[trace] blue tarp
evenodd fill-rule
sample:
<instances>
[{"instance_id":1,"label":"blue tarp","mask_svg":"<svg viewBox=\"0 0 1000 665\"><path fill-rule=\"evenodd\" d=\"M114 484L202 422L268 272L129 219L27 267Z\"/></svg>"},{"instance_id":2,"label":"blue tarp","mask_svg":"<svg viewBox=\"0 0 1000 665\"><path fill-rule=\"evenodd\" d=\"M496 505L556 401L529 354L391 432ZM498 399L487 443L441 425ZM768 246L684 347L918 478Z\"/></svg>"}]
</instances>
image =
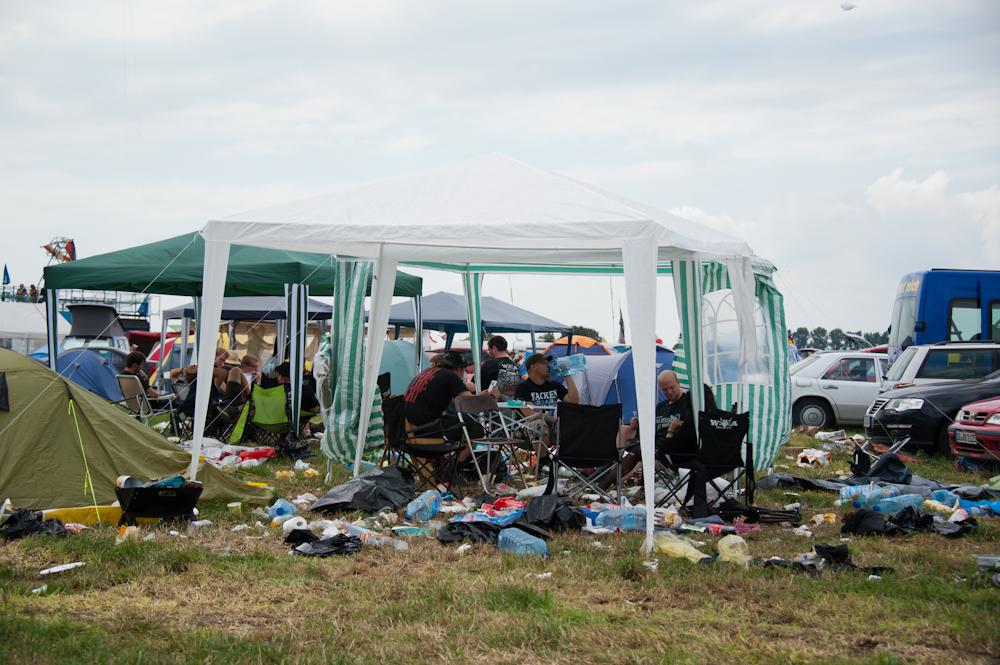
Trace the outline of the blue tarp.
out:
<instances>
[{"instance_id":1,"label":"blue tarp","mask_svg":"<svg viewBox=\"0 0 1000 665\"><path fill-rule=\"evenodd\" d=\"M113 401L119 401L123 399L116 377L116 372L106 359L94 352L84 349L73 349L57 355L57 370L59 374L86 389L100 396Z\"/></svg>"}]
</instances>

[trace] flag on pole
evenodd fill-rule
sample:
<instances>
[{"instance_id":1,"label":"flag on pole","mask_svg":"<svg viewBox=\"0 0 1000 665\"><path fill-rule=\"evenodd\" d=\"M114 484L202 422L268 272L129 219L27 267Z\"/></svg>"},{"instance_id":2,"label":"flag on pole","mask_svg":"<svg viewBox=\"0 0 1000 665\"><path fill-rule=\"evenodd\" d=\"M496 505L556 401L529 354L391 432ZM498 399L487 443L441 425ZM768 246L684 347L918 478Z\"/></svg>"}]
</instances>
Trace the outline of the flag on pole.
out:
<instances>
[{"instance_id":1,"label":"flag on pole","mask_svg":"<svg viewBox=\"0 0 1000 665\"><path fill-rule=\"evenodd\" d=\"M3 275L3 280L2 284L5 285L10 284L10 279L7 267L5 263Z\"/></svg>"},{"instance_id":2,"label":"flag on pole","mask_svg":"<svg viewBox=\"0 0 1000 665\"><path fill-rule=\"evenodd\" d=\"M619 335L618 344L625 344L625 328L623 316L621 309L620 310L619 331Z\"/></svg>"}]
</instances>

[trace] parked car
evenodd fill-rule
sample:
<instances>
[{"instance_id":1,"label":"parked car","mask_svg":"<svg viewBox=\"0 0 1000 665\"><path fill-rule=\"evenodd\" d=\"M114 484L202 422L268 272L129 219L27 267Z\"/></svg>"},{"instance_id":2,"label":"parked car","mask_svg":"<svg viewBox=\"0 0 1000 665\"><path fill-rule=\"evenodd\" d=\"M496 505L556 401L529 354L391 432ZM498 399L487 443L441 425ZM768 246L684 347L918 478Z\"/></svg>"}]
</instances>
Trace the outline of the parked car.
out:
<instances>
[{"instance_id":1,"label":"parked car","mask_svg":"<svg viewBox=\"0 0 1000 665\"><path fill-rule=\"evenodd\" d=\"M982 378L1000 368L1000 341L976 341L974 342L943 342L906 348L891 365L882 385L882 391L914 385L969 379Z\"/></svg>"},{"instance_id":2,"label":"parked car","mask_svg":"<svg viewBox=\"0 0 1000 665\"><path fill-rule=\"evenodd\" d=\"M909 436L911 445L934 447L938 452L947 455L952 451L949 441L948 427L957 417L963 406L972 402L1000 397L1000 370L980 379L968 379L943 383L926 384L891 390L882 393L873 403L864 418L865 433L867 438L878 443L892 443Z\"/></svg>"},{"instance_id":3,"label":"parked car","mask_svg":"<svg viewBox=\"0 0 1000 665\"><path fill-rule=\"evenodd\" d=\"M829 428L838 425L860 425L869 406L878 397L880 384L888 363L887 355L860 351L817 352L790 367L793 423L824 428Z\"/></svg>"},{"instance_id":4,"label":"parked car","mask_svg":"<svg viewBox=\"0 0 1000 665\"><path fill-rule=\"evenodd\" d=\"M993 462L1000 461L1000 398L973 402L962 407L955 422L948 427L948 433L952 454L982 462Z\"/></svg>"}]
</instances>

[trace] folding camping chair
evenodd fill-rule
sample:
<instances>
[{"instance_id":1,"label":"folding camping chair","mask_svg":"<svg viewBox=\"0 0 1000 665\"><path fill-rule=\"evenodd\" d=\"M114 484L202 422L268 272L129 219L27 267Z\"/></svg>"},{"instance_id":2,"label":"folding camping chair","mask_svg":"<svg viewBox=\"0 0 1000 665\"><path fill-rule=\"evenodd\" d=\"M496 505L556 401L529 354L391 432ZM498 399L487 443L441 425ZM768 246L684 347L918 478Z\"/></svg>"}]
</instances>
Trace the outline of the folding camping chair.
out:
<instances>
[{"instance_id":1,"label":"folding camping chair","mask_svg":"<svg viewBox=\"0 0 1000 665\"><path fill-rule=\"evenodd\" d=\"M444 429L439 421L415 427L406 421L403 396L390 396L382 402L386 448L397 455L397 465L411 469L417 482L416 491L420 491L426 486L434 490L440 485L447 485L455 496L462 498L461 486L456 462L457 453L466 447L464 443L457 445L449 442L445 437Z\"/></svg>"},{"instance_id":2,"label":"folding camping chair","mask_svg":"<svg viewBox=\"0 0 1000 665\"><path fill-rule=\"evenodd\" d=\"M124 399L124 403L129 412L148 427L153 418L165 414L169 416L169 421L174 434L180 437L180 429L174 400L165 400L159 408L155 408L151 405L138 377L131 374L118 374L116 378Z\"/></svg>"},{"instance_id":3,"label":"folding camping chair","mask_svg":"<svg viewBox=\"0 0 1000 665\"><path fill-rule=\"evenodd\" d=\"M475 447L485 446L485 464L488 477L495 480L498 473L497 468L503 463L501 479L505 476L506 465L503 461L505 448L514 456L516 448L522 441L512 436L506 425L495 398L489 392L476 395L459 396L455 398L455 408L462 427L464 440L471 454L471 458L484 491L489 492ZM522 473L522 482L527 486Z\"/></svg>"},{"instance_id":4,"label":"folding camping chair","mask_svg":"<svg viewBox=\"0 0 1000 665\"><path fill-rule=\"evenodd\" d=\"M546 493L557 493L560 470L564 468L577 480L577 484L567 489L567 494L571 497L589 490L600 495L610 503L618 503L621 492L621 451L619 444L622 422L622 404L595 406L559 402L557 409L558 445L552 457L552 468ZM611 472L617 473L617 496L612 497L598 485Z\"/></svg>"},{"instance_id":5,"label":"folding camping chair","mask_svg":"<svg viewBox=\"0 0 1000 665\"><path fill-rule=\"evenodd\" d=\"M253 441L276 447L282 447L285 437L292 431L292 424L288 408L288 398L284 385L279 385L269 388L263 388L254 383L251 387L251 395L243 407L229 440L235 443Z\"/></svg>"},{"instance_id":6,"label":"folding camping chair","mask_svg":"<svg viewBox=\"0 0 1000 665\"><path fill-rule=\"evenodd\" d=\"M706 517L714 504L725 499L728 492L738 499L741 478L745 479L745 504L753 504L755 486L751 443L745 440L750 426L749 411L742 414L715 409L709 409L699 413L699 433L700 447L695 462L694 477L688 483L688 490L683 505L693 498L694 504L692 511L693 517ZM712 485L717 495L711 502L707 498L707 485ZM722 487L717 483L717 478L732 475ZM743 452L744 441L746 445L745 456Z\"/></svg>"}]
</instances>

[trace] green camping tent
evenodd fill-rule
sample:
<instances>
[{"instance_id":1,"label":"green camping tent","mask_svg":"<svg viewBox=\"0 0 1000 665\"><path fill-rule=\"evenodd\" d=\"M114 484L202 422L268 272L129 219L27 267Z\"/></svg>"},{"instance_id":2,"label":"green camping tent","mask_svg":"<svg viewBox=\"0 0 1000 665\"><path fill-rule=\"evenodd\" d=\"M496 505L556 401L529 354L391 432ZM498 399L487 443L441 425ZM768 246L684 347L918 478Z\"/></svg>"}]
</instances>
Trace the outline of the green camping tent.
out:
<instances>
[{"instance_id":1,"label":"green camping tent","mask_svg":"<svg viewBox=\"0 0 1000 665\"><path fill-rule=\"evenodd\" d=\"M205 243L198 231L156 242L46 267L43 272L45 289L96 289L172 295L201 296ZM307 284L310 296L330 296L335 278L335 261L328 255L234 245L231 251L225 283L225 296L285 295L285 284ZM422 278L397 271L394 296L412 297L421 295Z\"/></svg>"},{"instance_id":2,"label":"green camping tent","mask_svg":"<svg viewBox=\"0 0 1000 665\"><path fill-rule=\"evenodd\" d=\"M14 507L39 510L94 505L107 505L116 501L115 482L119 475L130 475L142 481L187 471L191 455L130 417L117 407L53 372L34 359L0 348L0 501L9 497ZM270 499L270 490L247 485L206 464L197 478L205 484L201 500L227 499L253 503L267 503ZM88 470L93 484L94 495L85 486Z\"/></svg>"}]
</instances>

